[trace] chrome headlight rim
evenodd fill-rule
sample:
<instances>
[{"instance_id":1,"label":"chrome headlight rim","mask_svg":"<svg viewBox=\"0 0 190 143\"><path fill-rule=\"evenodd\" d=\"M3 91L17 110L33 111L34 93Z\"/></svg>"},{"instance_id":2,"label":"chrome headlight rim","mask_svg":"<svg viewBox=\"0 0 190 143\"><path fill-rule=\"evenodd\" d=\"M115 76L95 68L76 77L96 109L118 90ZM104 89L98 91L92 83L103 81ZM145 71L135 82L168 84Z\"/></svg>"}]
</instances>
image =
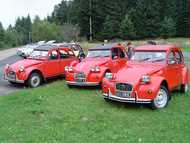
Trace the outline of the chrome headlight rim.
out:
<instances>
[{"instance_id":1,"label":"chrome headlight rim","mask_svg":"<svg viewBox=\"0 0 190 143\"><path fill-rule=\"evenodd\" d=\"M24 72L25 70L24 66L20 66L19 68L19 72Z\"/></svg>"},{"instance_id":2,"label":"chrome headlight rim","mask_svg":"<svg viewBox=\"0 0 190 143\"><path fill-rule=\"evenodd\" d=\"M66 72L73 72L74 68L73 70L73 66L66 66L65 69Z\"/></svg>"},{"instance_id":3,"label":"chrome headlight rim","mask_svg":"<svg viewBox=\"0 0 190 143\"><path fill-rule=\"evenodd\" d=\"M98 66L94 66L96 67L91 67L90 70L91 72L95 72L96 73L100 72L100 67Z\"/></svg>"},{"instance_id":4,"label":"chrome headlight rim","mask_svg":"<svg viewBox=\"0 0 190 143\"><path fill-rule=\"evenodd\" d=\"M151 77L148 75L143 75L141 78L141 83L146 84L150 83L151 81Z\"/></svg>"}]
</instances>

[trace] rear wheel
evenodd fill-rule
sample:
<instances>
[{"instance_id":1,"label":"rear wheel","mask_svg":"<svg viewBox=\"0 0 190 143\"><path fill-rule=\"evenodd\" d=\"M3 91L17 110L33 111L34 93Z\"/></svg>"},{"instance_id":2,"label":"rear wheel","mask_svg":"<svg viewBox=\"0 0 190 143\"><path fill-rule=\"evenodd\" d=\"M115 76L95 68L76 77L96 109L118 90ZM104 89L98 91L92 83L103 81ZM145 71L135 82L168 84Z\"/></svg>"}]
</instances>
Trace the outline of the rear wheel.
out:
<instances>
[{"instance_id":1,"label":"rear wheel","mask_svg":"<svg viewBox=\"0 0 190 143\"><path fill-rule=\"evenodd\" d=\"M182 84L180 88L180 91L183 93L187 93L188 91L188 84Z\"/></svg>"},{"instance_id":2,"label":"rear wheel","mask_svg":"<svg viewBox=\"0 0 190 143\"><path fill-rule=\"evenodd\" d=\"M29 78L27 82L28 86L32 88L35 88L41 85L42 81L42 78L40 74L38 73L32 73Z\"/></svg>"},{"instance_id":3,"label":"rear wheel","mask_svg":"<svg viewBox=\"0 0 190 143\"><path fill-rule=\"evenodd\" d=\"M107 98L105 98L103 99L107 102L111 102L111 100Z\"/></svg>"},{"instance_id":4,"label":"rear wheel","mask_svg":"<svg viewBox=\"0 0 190 143\"><path fill-rule=\"evenodd\" d=\"M67 84L68 87L70 88L74 88L74 86L72 85Z\"/></svg>"},{"instance_id":5,"label":"rear wheel","mask_svg":"<svg viewBox=\"0 0 190 143\"><path fill-rule=\"evenodd\" d=\"M168 104L170 98L169 97L169 93L166 87L162 86L161 86L154 100L151 101L151 105L152 109L160 109L165 108Z\"/></svg>"}]
</instances>

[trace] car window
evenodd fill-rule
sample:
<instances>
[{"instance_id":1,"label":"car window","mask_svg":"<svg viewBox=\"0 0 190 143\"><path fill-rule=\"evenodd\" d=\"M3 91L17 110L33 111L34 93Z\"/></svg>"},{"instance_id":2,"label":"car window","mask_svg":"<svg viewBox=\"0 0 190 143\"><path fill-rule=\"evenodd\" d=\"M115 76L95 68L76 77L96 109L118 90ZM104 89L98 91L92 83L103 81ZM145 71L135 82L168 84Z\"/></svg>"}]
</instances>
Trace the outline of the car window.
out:
<instances>
[{"instance_id":1,"label":"car window","mask_svg":"<svg viewBox=\"0 0 190 143\"><path fill-rule=\"evenodd\" d=\"M119 52L118 48L113 48L112 51L112 59L117 59L119 54Z\"/></svg>"},{"instance_id":2,"label":"car window","mask_svg":"<svg viewBox=\"0 0 190 143\"><path fill-rule=\"evenodd\" d=\"M120 58L125 58L125 52L124 54L123 50L119 49L120 53L119 51L120 54L119 55Z\"/></svg>"},{"instance_id":3,"label":"car window","mask_svg":"<svg viewBox=\"0 0 190 143\"><path fill-rule=\"evenodd\" d=\"M75 56L72 50L68 50L69 57L70 56Z\"/></svg>"},{"instance_id":4,"label":"car window","mask_svg":"<svg viewBox=\"0 0 190 143\"><path fill-rule=\"evenodd\" d=\"M51 60L55 60L59 58L58 55L58 54L57 50L53 50L50 54L50 58Z\"/></svg>"},{"instance_id":5,"label":"car window","mask_svg":"<svg viewBox=\"0 0 190 143\"><path fill-rule=\"evenodd\" d=\"M177 51L176 53L175 51L175 56L177 64L180 64L182 61L182 57L181 53Z\"/></svg>"},{"instance_id":6,"label":"car window","mask_svg":"<svg viewBox=\"0 0 190 143\"><path fill-rule=\"evenodd\" d=\"M174 64L175 60L174 52L172 52L174 51L170 52L168 56L168 60L169 64Z\"/></svg>"},{"instance_id":7,"label":"car window","mask_svg":"<svg viewBox=\"0 0 190 143\"><path fill-rule=\"evenodd\" d=\"M67 51L63 50L59 50L61 60L62 59L69 58L69 53Z\"/></svg>"}]
</instances>

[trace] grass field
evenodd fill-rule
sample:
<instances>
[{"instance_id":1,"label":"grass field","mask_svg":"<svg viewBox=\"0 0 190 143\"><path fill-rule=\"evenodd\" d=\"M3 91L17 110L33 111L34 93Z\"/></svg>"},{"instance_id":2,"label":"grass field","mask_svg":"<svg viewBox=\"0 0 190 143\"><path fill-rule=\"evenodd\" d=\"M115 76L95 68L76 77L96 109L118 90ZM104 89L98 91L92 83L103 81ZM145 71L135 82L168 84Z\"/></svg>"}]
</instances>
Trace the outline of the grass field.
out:
<instances>
[{"instance_id":1,"label":"grass field","mask_svg":"<svg viewBox=\"0 0 190 143\"><path fill-rule=\"evenodd\" d=\"M0 97L0 143L78 143L95 143L99 142L104 143L113 143L117 142L120 143L127 142L134 143L138 142L147 143L161 143L159 142L168 143L189 143L190 137L189 135L190 131L190 112L189 108L190 102L190 92L186 94L181 94L177 92L172 93L172 99L168 107L162 110L152 110L146 106L129 104L110 103L106 103L101 96L101 91L97 89L70 89L65 85L65 81L58 81L51 84L35 89L26 89L20 92L14 93L9 96Z\"/></svg>"},{"instance_id":2,"label":"grass field","mask_svg":"<svg viewBox=\"0 0 190 143\"><path fill-rule=\"evenodd\" d=\"M69 89L66 85L64 80L48 84L36 89L27 89L5 96L0 97L0 143L90 143L114 143L116 142L121 143L125 142L134 143L161 143L189 143L190 137L190 91L186 94L182 94L177 91L172 94L172 99L168 107L162 110L151 110L148 106L131 104L109 103L105 102L101 96L101 89L81 89L79 88ZM166 42L175 43L175 42L182 44L185 51L189 51L190 44L189 39L181 39L170 39ZM90 47L94 46L98 43L82 43L86 50ZM135 45L143 44L144 41L134 41Z\"/></svg>"}]
</instances>

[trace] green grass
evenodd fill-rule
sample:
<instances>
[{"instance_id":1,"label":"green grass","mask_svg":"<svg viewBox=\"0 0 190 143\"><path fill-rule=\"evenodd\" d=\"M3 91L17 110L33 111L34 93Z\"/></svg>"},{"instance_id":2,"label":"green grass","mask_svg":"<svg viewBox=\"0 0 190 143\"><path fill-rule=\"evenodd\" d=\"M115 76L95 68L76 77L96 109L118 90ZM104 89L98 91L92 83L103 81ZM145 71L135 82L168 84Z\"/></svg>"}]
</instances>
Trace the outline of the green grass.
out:
<instances>
[{"instance_id":1,"label":"green grass","mask_svg":"<svg viewBox=\"0 0 190 143\"><path fill-rule=\"evenodd\" d=\"M156 110L154 111L145 106L141 106L115 103L106 103L101 96L101 91L94 89L70 89L66 86L64 81L58 81L51 84L35 89L26 89L8 96L0 97L0 143L76 143L95 143L99 142L104 143L113 143L117 142L120 143L127 142L158 143L162 142L165 143L169 142L182 143L189 142L190 138L189 134L190 132L190 98L189 93L185 94L181 94L178 92L172 93L172 100L167 108L160 110Z\"/></svg>"}]
</instances>

